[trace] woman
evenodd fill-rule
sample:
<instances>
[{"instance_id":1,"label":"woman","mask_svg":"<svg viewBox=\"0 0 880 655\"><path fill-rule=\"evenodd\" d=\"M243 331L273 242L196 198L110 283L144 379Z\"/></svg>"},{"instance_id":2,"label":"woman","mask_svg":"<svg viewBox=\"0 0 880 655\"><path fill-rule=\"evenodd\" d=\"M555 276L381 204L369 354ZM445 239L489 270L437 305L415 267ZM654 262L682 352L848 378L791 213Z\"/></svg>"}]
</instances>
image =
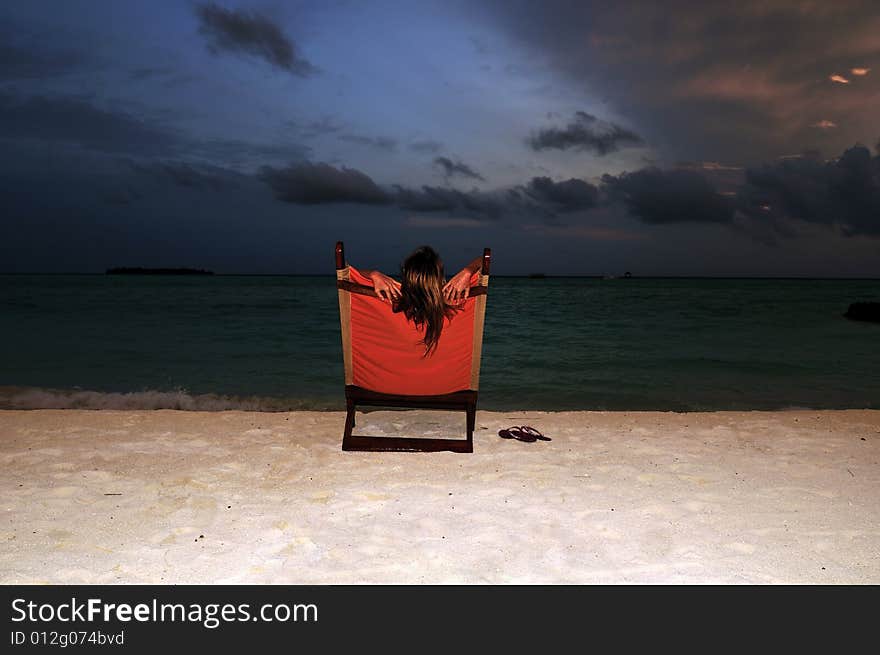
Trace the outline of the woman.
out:
<instances>
[{"instance_id":1,"label":"woman","mask_svg":"<svg viewBox=\"0 0 880 655\"><path fill-rule=\"evenodd\" d=\"M467 297L472 275L481 269L482 257L477 257L448 281L445 280L443 264L437 252L428 246L421 246L407 257L401 267L401 283L377 270L360 271L373 281L374 289L380 299L391 304L393 312L403 312L407 318L424 331L425 356L429 355L436 349L443 327L444 319L450 319Z\"/></svg>"}]
</instances>

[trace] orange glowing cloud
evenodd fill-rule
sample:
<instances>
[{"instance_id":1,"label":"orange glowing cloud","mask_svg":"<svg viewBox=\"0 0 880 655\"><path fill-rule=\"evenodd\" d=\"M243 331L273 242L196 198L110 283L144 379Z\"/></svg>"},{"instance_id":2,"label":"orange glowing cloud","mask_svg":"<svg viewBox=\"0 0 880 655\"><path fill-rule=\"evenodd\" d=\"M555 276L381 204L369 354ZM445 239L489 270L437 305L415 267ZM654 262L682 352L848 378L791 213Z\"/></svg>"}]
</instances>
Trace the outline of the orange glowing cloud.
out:
<instances>
[{"instance_id":1,"label":"orange glowing cloud","mask_svg":"<svg viewBox=\"0 0 880 655\"><path fill-rule=\"evenodd\" d=\"M812 127L823 129L828 129L837 127L837 124L832 121L824 119L816 123L812 124Z\"/></svg>"},{"instance_id":2,"label":"orange glowing cloud","mask_svg":"<svg viewBox=\"0 0 880 655\"><path fill-rule=\"evenodd\" d=\"M868 74L869 73L871 69L869 68L852 68L851 71L852 74L858 76L864 76Z\"/></svg>"},{"instance_id":3,"label":"orange glowing cloud","mask_svg":"<svg viewBox=\"0 0 880 655\"><path fill-rule=\"evenodd\" d=\"M683 82L677 89L677 95L688 97L712 97L728 99L770 102L795 97L802 91L804 84L781 80L765 72L741 71L711 71Z\"/></svg>"},{"instance_id":4,"label":"orange glowing cloud","mask_svg":"<svg viewBox=\"0 0 880 655\"><path fill-rule=\"evenodd\" d=\"M829 75L829 79L834 82L844 84L848 84L851 82L846 78L838 74L834 74L830 76Z\"/></svg>"}]
</instances>

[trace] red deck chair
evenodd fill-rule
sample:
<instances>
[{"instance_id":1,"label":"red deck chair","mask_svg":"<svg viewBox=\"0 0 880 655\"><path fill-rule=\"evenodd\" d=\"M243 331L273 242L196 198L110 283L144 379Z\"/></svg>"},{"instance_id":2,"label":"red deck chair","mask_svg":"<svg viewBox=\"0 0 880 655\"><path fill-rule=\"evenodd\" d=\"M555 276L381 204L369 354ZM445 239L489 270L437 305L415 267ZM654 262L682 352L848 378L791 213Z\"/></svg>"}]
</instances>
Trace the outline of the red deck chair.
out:
<instances>
[{"instance_id":1,"label":"red deck chair","mask_svg":"<svg viewBox=\"0 0 880 655\"><path fill-rule=\"evenodd\" d=\"M345 262L343 242L336 242L336 267L345 378L346 418L342 449L362 451L438 451L473 452L473 436L479 381L482 342L490 263L490 249L484 249L481 271L473 275L469 294L461 310L445 324L437 347L432 355L424 358L423 334L401 313L394 313L389 305L377 297L370 279ZM366 406L398 407L466 411L467 439L403 438L352 435L357 405Z\"/></svg>"}]
</instances>

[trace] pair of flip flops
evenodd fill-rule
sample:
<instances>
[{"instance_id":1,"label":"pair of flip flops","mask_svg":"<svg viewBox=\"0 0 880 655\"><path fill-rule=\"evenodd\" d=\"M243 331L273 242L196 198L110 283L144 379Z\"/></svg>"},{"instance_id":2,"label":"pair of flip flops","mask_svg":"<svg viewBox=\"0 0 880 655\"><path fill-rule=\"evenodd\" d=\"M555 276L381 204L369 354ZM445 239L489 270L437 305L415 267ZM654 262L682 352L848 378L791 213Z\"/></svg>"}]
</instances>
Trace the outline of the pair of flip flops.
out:
<instances>
[{"instance_id":1,"label":"pair of flip flops","mask_svg":"<svg viewBox=\"0 0 880 655\"><path fill-rule=\"evenodd\" d=\"M526 442L534 442L538 440L547 441L552 441L549 437L544 436L541 432L530 426L525 425L523 426L514 426L510 428L500 430L498 433L501 438L508 439L514 439Z\"/></svg>"}]
</instances>

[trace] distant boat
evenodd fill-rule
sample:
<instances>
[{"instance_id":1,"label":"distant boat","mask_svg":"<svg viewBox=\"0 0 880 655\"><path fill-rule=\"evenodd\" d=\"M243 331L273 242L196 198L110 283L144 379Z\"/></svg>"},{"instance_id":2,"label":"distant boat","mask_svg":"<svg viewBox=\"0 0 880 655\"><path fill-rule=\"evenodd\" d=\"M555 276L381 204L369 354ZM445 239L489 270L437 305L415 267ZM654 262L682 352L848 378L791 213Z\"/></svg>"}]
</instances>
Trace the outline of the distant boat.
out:
<instances>
[{"instance_id":1,"label":"distant boat","mask_svg":"<svg viewBox=\"0 0 880 655\"><path fill-rule=\"evenodd\" d=\"M146 274L155 275L212 275L215 273L209 270L188 268L154 268L132 267L117 267L106 269L105 274L129 274L142 275Z\"/></svg>"}]
</instances>

